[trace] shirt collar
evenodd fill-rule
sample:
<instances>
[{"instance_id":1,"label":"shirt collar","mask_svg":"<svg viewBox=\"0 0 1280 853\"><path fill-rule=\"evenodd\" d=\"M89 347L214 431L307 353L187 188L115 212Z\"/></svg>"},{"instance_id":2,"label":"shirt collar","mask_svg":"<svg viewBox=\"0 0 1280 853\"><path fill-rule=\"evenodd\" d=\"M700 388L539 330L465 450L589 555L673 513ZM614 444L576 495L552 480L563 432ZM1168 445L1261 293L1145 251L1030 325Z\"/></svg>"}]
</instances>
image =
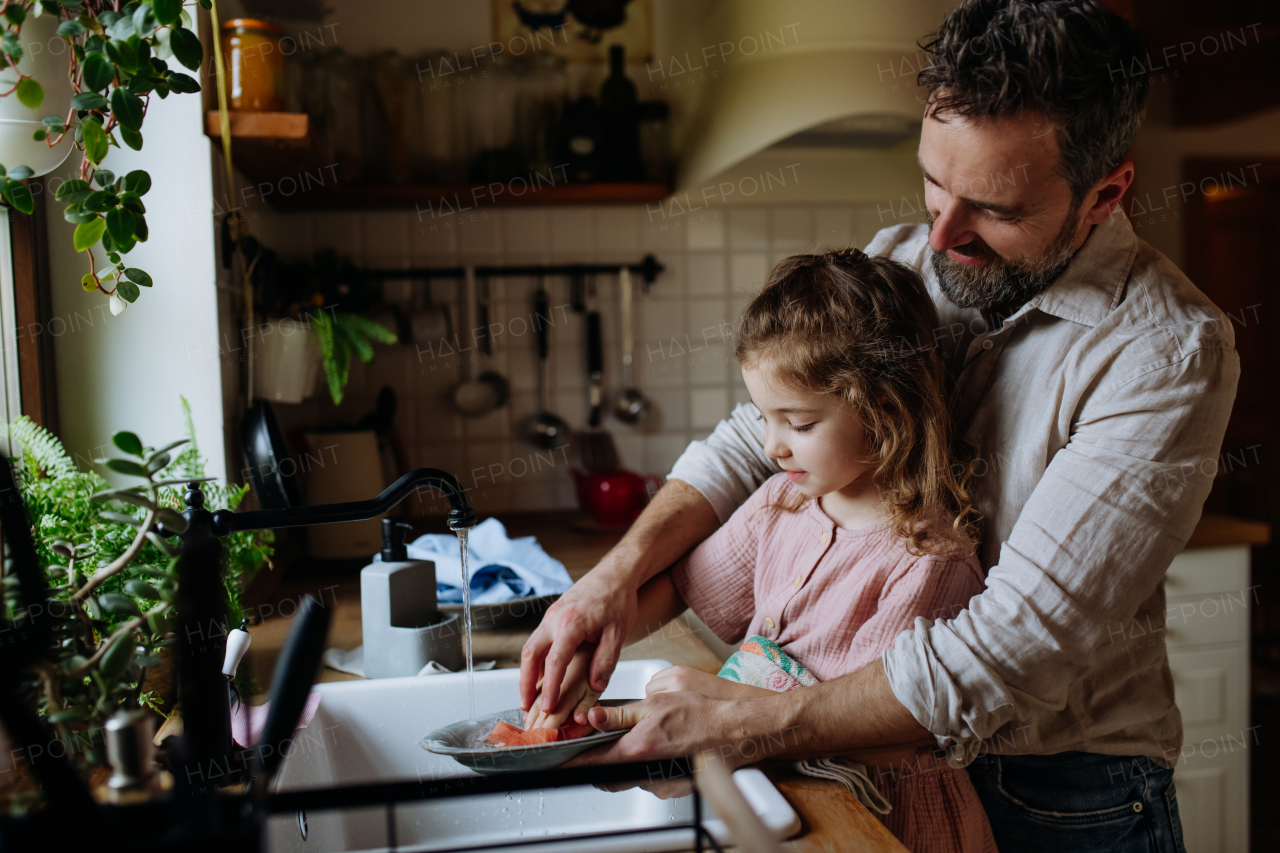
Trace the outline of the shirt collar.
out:
<instances>
[{"instance_id":1,"label":"shirt collar","mask_svg":"<svg viewBox=\"0 0 1280 853\"><path fill-rule=\"evenodd\" d=\"M1120 302L1137 251L1138 241L1127 218L1118 204L1108 221L1094 228L1057 281L1041 294L1031 300L1026 306L1073 322L1094 326L1101 322Z\"/></svg>"}]
</instances>

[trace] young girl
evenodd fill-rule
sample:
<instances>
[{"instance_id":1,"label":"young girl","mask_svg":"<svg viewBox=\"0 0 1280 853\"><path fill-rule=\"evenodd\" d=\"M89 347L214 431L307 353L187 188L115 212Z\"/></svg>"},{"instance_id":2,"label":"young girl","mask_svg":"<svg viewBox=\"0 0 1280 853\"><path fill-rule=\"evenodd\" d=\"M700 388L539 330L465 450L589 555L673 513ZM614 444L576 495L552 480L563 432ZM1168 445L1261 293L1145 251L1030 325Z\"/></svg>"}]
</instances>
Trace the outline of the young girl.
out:
<instances>
[{"instance_id":1,"label":"young girl","mask_svg":"<svg viewBox=\"0 0 1280 853\"><path fill-rule=\"evenodd\" d=\"M938 320L919 275L900 264L851 250L816 255L797 255L782 260L746 310L737 330L735 353L747 388L763 422L766 453L781 467L717 532L672 568L649 581L640 591L637 620L628 642L638 641L690 606L723 641L743 643L716 676L677 666L655 675L646 692L688 689L727 699L803 687L855 671L874 661L917 619L952 619L984 585L974 550L975 516L964 480L956 477L953 463L962 453L945 405L944 369L932 345ZM884 800L865 789L861 798L884 813L879 818L911 851L995 851L991 830L969 777L924 750L908 761L859 757L881 767L866 772ZM555 727L571 713L582 723L595 697L585 686L591 648L582 648L569 668L557 714L543 715L535 701L528 724ZM802 771L850 776L860 767L845 762L809 761Z\"/></svg>"}]
</instances>

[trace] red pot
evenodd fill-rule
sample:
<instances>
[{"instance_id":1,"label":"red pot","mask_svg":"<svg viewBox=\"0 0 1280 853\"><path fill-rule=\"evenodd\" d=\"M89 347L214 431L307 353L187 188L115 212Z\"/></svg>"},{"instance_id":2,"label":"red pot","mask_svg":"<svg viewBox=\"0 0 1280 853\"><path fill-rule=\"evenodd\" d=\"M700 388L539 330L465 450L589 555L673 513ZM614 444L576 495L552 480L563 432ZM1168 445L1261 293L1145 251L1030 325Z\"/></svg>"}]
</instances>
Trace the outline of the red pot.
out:
<instances>
[{"instance_id":1,"label":"red pot","mask_svg":"<svg viewBox=\"0 0 1280 853\"><path fill-rule=\"evenodd\" d=\"M601 526L621 528L629 526L648 504L651 492L661 487L663 479L654 475L641 475L630 471L620 470L604 474L587 472L571 467L580 508L587 513Z\"/></svg>"}]
</instances>

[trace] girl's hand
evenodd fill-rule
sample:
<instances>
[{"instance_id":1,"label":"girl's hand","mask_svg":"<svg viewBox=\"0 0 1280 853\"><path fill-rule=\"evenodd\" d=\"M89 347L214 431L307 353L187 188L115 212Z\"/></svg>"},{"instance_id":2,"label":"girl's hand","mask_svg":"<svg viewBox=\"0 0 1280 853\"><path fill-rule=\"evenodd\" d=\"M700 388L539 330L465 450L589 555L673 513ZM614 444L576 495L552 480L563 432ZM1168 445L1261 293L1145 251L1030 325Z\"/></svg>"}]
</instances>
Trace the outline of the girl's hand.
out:
<instances>
[{"instance_id":1,"label":"girl's hand","mask_svg":"<svg viewBox=\"0 0 1280 853\"><path fill-rule=\"evenodd\" d=\"M552 712L542 711L542 698L546 691L542 679L537 683L541 693L526 714L525 728L558 728L572 717L577 723L588 723L587 714L600 695L590 687L588 676L591 662L596 647L595 643L584 643L579 646L566 669L564 678L557 693L557 704Z\"/></svg>"},{"instance_id":2,"label":"girl's hand","mask_svg":"<svg viewBox=\"0 0 1280 853\"><path fill-rule=\"evenodd\" d=\"M729 700L777 695L773 691L763 688L743 684L685 666L674 666L657 672L646 685L646 696L652 696L658 693L668 692L689 691L696 692L713 699Z\"/></svg>"}]
</instances>

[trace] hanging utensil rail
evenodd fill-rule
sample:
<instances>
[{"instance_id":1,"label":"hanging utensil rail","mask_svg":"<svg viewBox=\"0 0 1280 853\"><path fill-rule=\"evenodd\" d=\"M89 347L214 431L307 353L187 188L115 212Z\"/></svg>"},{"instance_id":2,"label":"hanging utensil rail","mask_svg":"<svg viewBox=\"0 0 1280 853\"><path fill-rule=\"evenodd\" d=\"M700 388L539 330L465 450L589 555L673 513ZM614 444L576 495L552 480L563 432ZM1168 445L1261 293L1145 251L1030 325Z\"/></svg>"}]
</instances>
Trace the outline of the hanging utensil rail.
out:
<instances>
[{"instance_id":1,"label":"hanging utensil rail","mask_svg":"<svg viewBox=\"0 0 1280 853\"><path fill-rule=\"evenodd\" d=\"M498 277L602 275L616 275L623 268L642 277L644 293L666 268L648 253L639 263L631 264L560 264L493 266L474 266L474 276L487 278ZM418 267L398 269L379 269L365 270L364 274L371 278L398 280L428 280L436 278L465 278L466 266L449 267Z\"/></svg>"}]
</instances>

